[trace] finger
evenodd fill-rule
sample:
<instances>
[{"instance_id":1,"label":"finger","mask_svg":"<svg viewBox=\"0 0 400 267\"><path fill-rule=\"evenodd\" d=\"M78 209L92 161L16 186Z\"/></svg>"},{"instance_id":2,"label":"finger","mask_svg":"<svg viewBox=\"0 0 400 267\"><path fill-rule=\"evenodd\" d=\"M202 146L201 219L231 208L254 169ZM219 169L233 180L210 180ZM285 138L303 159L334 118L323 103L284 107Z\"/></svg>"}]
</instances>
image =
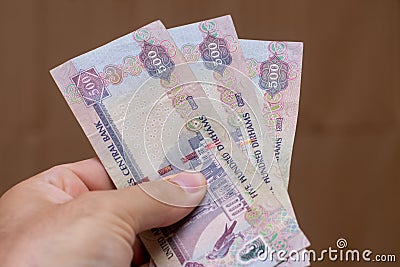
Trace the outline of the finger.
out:
<instances>
[{"instance_id":1,"label":"finger","mask_svg":"<svg viewBox=\"0 0 400 267\"><path fill-rule=\"evenodd\" d=\"M2 197L4 201L1 203L6 203L5 208L15 216L27 216L31 214L35 214L40 211L55 204L65 203L90 190L97 190L110 189L114 188L112 183L103 167L97 158L93 158L88 160L57 166L43 172L16 185L6 192Z\"/></svg>"},{"instance_id":2,"label":"finger","mask_svg":"<svg viewBox=\"0 0 400 267\"><path fill-rule=\"evenodd\" d=\"M129 188L104 192L103 193L110 196L103 196L103 201L106 201L106 205L112 212L121 217L124 221L130 225L135 233L139 233L150 228L159 227L170 225L176 222L191 212L195 206L199 204L205 195L206 189L206 182L204 176L200 173L192 174L183 172L177 175L161 180L145 183Z\"/></svg>"},{"instance_id":3,"label":"finger","mask_svg":"<svg viewBox=\"0 0 400 267\"><path fill-rule=\"evenodd\" d=\"M61 165L67 168L76 174L85 185L86 185L89 190L105 190L114 189L115 187L112 181L109 177L104 167L101 163L98 158L93 158L69 164Z\"/></svg>"},{"instance_id":4,"label":"finger","mask_svg":"<svg viewBox=\"0 0 400 267\"><path fill-rule=\"evenodd\" d=\"M84 161L56 166L25 181L16 186L16 189L19 189L28 192L28 197L36 199L42 199L48 202L48 204L55 203L65 203L91 190L99 190L114 189L113 185L104 168L97 158L93 158Z\"/></svg>"}]
</instances>

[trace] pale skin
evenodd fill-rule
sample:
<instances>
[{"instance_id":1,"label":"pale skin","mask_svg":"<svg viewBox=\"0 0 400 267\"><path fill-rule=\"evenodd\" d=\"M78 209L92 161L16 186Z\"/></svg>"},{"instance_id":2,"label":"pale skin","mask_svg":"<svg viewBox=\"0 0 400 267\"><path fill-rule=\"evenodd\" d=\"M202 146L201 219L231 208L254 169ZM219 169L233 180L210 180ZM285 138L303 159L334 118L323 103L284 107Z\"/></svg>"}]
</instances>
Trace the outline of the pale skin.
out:
<instances>
[{"instance_id":1,"label":"pale skin","mask_svg":"<svg viewBox=\"0 0 400 267\"><path fill-rule=\"evenodd\" d=\"M0 199L0 265L17 267L22 266L52 266L64 267L97 266L147 266L148 255L137 235L147 229L170 225L189 214L204 196L206 189L204 175L183 173L154 182L115 191L113 184L98 159L90 159L84 161L58 166L37 175L18 184L5 193Z\"/></svg>"}]
</instances>

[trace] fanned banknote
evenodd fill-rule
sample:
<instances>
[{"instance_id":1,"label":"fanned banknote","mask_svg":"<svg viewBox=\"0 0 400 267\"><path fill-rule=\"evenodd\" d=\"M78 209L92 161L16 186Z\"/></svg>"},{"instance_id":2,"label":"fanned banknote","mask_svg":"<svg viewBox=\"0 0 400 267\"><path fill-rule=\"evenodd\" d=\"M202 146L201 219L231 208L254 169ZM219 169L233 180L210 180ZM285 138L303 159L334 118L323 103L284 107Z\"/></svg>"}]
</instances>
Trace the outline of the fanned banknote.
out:
<instances>
[{"instance_id":1,"label":"fanned banknote","mask_svg":"<svg viewBox=\"0 0 400 267\"><path fill-rule=\"evenodd\" d=\"M285 42L269 41L249 40L239 39L239 43L246 59L248 75L260 89L258 97L263 101L263 105L268 105L268 109L264 109L264 114L271 119L264 121L270 124L275 131L280 133L269 135L272 138L275 145L274 152L279 161L280 170L284 169L282 173L286 186L289 180L289 174L290 162L296 126L302 63L302 43L298 42ZM279 75L273 78L283 84L287 78L288 85L279 88L280 90L273 93L269 93L268 88L263 88L260 80L263 74L260 67L263 63L267 64L269 60L274 60L273 55L279 55L281 60L290 65L287 69L285 64L279 64L277 69L273 69ZM201 55L197 45L192 42L189 42L188 37L183 36L180 38L173 39L184 53L185 57L188 62L201 61ZM308 266L309 262L306 257L306 261L282 263L278 266ZM198 66L192 66L195 76ZM172 34L180 28L169 30ZM152 259L149 266L156 266ZM286 93L286 89L295 92ZM229 40L234 42L234 37ZM181 40L181 45L177 40ZM279 78L283 75L283 79ZM212 88L207 89L212 91Z\"/></svg>"},{"instance_id":2,"label":"fanned banknote","mask_svg":"<svg viewBox=\"0 0 400 267\"><path fill-rule=\"evenodd\" d=\"M262 100L262 105L268 105L268 109L264 109L264 114L270 118L266 122L273 126L276 132L281 132L274 135L268 135L273 138L275 156L279 161L279 165L286 185L287 187L289 180L289 176L290 162L296 126L298 107L302 62L302 42L284 42L270 41L250 40L238 39L246 60L248 75L260 89L258 97ZM260 70L263 63L268 65L268 60L273 61L275 55L280 55L279 59L287 63L289 67L279 62L278 69L273 69L278 75L273 79L283 84L287 78L288 84L273 94L268 91L268 88L262 87L261 79L263 74ZM186 41L183 45L176 44L185 52L185 57L188 62L192 62L200 59L201 55L197 45ZM284 262L278 265L282 267L305 266L309 266L308 256L302 261L295 262L295 261ZM156 266L152 258L149 266L152 267ZM197 66L191 67L195 74ZM287 93L285 89L295 91ZM280 79L281 75L285 78Z\"/></svg>"},{"instance_id":3,"label":"fanned banknote","mask_svg":"<svg viewBox=\"0 0 400 267\"><path fill-rule=\"evenodd\" d=\"M173 28L168 30L178 47L184 55L186 60L190 65L197 79L203 82L202 85L221 119L223 124L234 140L248 156L250 160L269 187L275 194L287 210L294 214L290 201L275 155L272 135L275 131L273 125L263 122L273 116L265 107L264 115L259 107L259 101L257 97L258 91L255 84L249 79L247 67L231 17L230 15Z\"/></svg>"},{"instance_id":4,"label":"fanned banknote","mask_svg":"<svg viewBox=\"0 0 400 267\"><path fill-rule=\"evenodd\" d=\"M240 43L247 62L248 75L256 85L257 83L259 104L263 112L263 116L268 119L263 121L274 128L273 141L275 145L274 149L286 187L288 186L289 181L290 165L297 120L299 102L302 66L303 44L300 42L282 42L274 41L242 40L241 38Z\"/></svg>"},{"instance_id":5,"label":"fanned banknote","mask_svg":"<svg viewBox=\"0 0 400 267\"><path fill-rule=\"evenodd\" d=\"M118 188L139 184L144 181L157 179L183 170L200 171L206 176L208 186L207 193L201 205L182 221L170 227L150 231L142 234L141 238L158 266L240 266L246 264L267 264L257 259L257 251L249 250L255 242L266 248L290 250L300 250L309 244L299 228L296 221L282 206L272 193L266 189L262 178L235 144L231 144L229 133L218 123L219 117L205 93L161 22L154 22L134 32L67 62L52 70L52 75L113 181ZM155 196L162 202L162 196ZM179 201L170 204L179 205ZM268 262L272 266L277 262Z\"/></svg>"},{"instance_id":6,"label":"fanned banknote","mask_svg":"<svg viewBox=\"0 0 400 267\"><path fill-rule=\"evenodd\" d=\"M273 127L275 134L270 135L273 139L275 155L278 161L283 179L287 188L289 183L290 165L297 120L300 92L302 66L303 44L300 42L286 42L272 41L250 40L240 39L239 42L245 57L248 71L247 75L257 84L258 92L259 104L263 112L263 117L268 119L263 121ZM278 265L281 267L309 266L310 262L306 253L298 252L305 257L302 261L297 261L289 260Z\"/></svg>"},{"instance_id":7,"label":"fanned banknote","mask_svg":"<svg viewBox=\"0 0 400 267\"><path fill-rule=\"evenodd\" d=\"M254 165L263 162L261 175L266 175L265 182L270 183L269 170L264 167L269 164L263 159L263 151L270 160L269 165L277 164L269 153L277 149L269 147L269 139L264 144L264 149L259 148L264 140L258 141L256 133L253 138L251 133L246 135L246 130L250 128L252 133L257 132L257 125L252 125L251 118L255 118L254 124L260 121L266 124L270 132L269 136L259 136L265 138L274 137L276 127L269 122L275 114L266 106L262 115L258 112L258 104L256 98L255 86L248 83L247 77L243 75L243 70L248 76L250 72L247 68L239 45L237 36L230 16L222 17L169 29L171 35L179 48L183 52L186 59L197 78L202 81L207 81L207 84L203 84L208 97L213 100L213 104L225 123L225 126L238 144L246 150L250 157L261 159L256 161ZM288 196L278 180L274 184L280 186L278 197L287 209L294 215ZM232 120L232 115L236 115L232 110L242 115L244 130L240 130L240 121L236 119ZM253 110L248 110L246 105L240 106L239 98L243 98L246 103L257 108ZM281 173L274 171L271 176L275 179L280 179ZM254 51L259 53L259 57L266 56L266 50ZM247 41L245 49L251 49ZM273 96L277 92L267 92ZM242 114L251 114L247 118ZM279 138L273 138L273 144ZM223 64L215 64L218 60ZM252 144L257 146L253 150ZM254 151L261 152L257 155Z\"/></svg>"}]
</instances>

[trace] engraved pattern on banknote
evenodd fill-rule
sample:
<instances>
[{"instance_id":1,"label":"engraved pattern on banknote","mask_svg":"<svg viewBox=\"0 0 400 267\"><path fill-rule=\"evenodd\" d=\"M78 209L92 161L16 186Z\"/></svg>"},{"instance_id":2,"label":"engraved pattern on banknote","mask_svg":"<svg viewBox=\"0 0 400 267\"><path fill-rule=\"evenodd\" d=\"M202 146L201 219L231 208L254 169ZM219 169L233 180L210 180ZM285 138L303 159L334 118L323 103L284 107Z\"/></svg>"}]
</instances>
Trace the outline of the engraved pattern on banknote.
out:
<instances>
[{"instance_id":1,"label":"engraved pattern on banknote","mask_svg":"<svg viewBox=\"0 0 400 267\"><path fill-rule=\"evenodd\" d=\"M196 131L196 132L200 130L203 126L199 118L195 118L191 120L189 120L186 124L186 128L192 131Z\"/></svg>"},{"instance_id":2,"label":"engraved pattern on banknote","mask_svg":"<svg viewBox=\"0 0 400 267\"><path fill-rule=\"evenodd\" d=\"M68 84L70 85L66 86L64 93L64 95L68 103L68 104L72 105L73 104L80 104L83 100L83 99L77 88L75 84Z\"/></svg>"},{"instance_id":3,"label":"engraved pattern on banknote","mask_svg":"<svg viewBox=\"0 0 400 267\"><path fill-rule=\"evenodd\" d=\"M280 59L276 53L272 57L262 63L260 67L260 77L259 84L260 88L268 92L272 96L283 90L287 88L288 84L288 79L289 65L285 62Z\"/></svg>"},{"instance_id":4,"label":"engraved pattern on banknote","mask_svg":"<svg viewBox=\"0 0 400 267\"><path fill-rule=\"evenodd\" d=\"M240 261L245 264L248 264L254 261L257 261L260 257L261 256L266 253L266 250L267 246L261 236L258 236L250 242L246 243L245 243L244 247L240 250L239 255L239 261Z\"/></svg>"},{"instance_id":5,"label":"engraved pattern on banknote","mask_svg":"<svg viewBox=\"0 0 400 267\"><path fill-rule=\"evenodd\" d=\"M238 39L231 35L226 35L224 38L225 42L226 40L227 46L228 48L231 53L232 53L236 52L239 47Z\"/></svg>"},{"instance_id":6,"label":"engraved pattern on banknote","mask_svg":"<svg viewBox=\"0 0 400 267\"><path fill-rule=\"evenodd\" d=\"M199 49L199 45L187 44L181 48L181 52L182 52L187 62L197 62L199 59L201 55Z\"/></svg>"},{"instance_id":7,"label":"engraved pattern on banknote","mask_svg":"<svg viewBox=\"0 0 400 267\"><path fill-rule=\"evenodd\" d=\"M103 83L102 80L94 67L92 67L86 70L82 70L76 75L71 77L71 79L79 91L83 98L87 107L91 106L96 103L100 103L105 98L111 96Z\"/></svg>"},{"instance_id":8,"label":"engraved pattern on banknote","mask_svg":"<svg viewBox=\"0 0 400 267\"><path fill-rule=\"evenodd\" d=\"M100 72L99 74L105 85L117 85L123 82L123 79L129 76L138 76L142 73L143 65L139 60L138 56L127 56L122 60L122 64L116 65L111 64L104 67L103 72Z\"/></svg>"},{"instance_id":9,"label":"engraved pattern on banknote","mask_svg":"<svg viewBox=\"0 0 400 267\"><path fill-rule=\"evenodd\" d=\"M257 60L250 58L252 59L246 59L246 64L248 73L247 74L250 79L253 79L259 72L259 65L257 61Z\"/></svg>"},{"instance_id":10,"label":"engraved pattern on banknote","mask_svg":"<svg viewBox=\"0 0 400 267\"><path fill-rule=\"evenodd\" d=\"M145 41L143 44L141 53L139 55L139 59L143 64L148 73L152 78L165 80L169 81L171 74L174 70L175 64L171 57L169 55L164 47L160 45L151 44Z\"/></svg>"},{"instance_id":11,"label":"engraved pattern on banknote","mask_svg":"<svg viewBox=\"0 0 400 267\"><path fill-rule=\"evenodd\" d=\"M224 109L230 114L233 110L239 113L243 113L245 109L243 108L245 103L241 100L243 99L237 97L238 91L238 83L234 71L230 68L226 68L222 76L219 72L213 72L214 79L219 82L220 85L217 85L217 89L220 93L220 101L225 104Z\"/></svg>"},{"instance_id":12,"label":"engraved pattern on banknote","mask_svg":"<svg viewBox=\"0 0 400 267\"><path fill-rule=\"evenodd\" d=\"M273 41L272 43L271 41L268 47L269 51L273 54L279 55L281 56L287 52L287 44L286 46L285 42ZM282 56L281 59L283 59Z\"/></svg>"},{"instance_id":13,"label":"engraved pattern on banknote","mask_svg":"<svg viewBox=\"0 0 400 267\"><path fill-rule=\"evenodd\" d=\"M201 55L202 59L204 60L204 64L206 68L217 72L222 75L227 66L229 66L232 62L232 57L229 50L227 42L223 38L215 37L208 33L201 44L200 42L199 48Z\"/></svg>"},{"instance_id":14,"label":"engraved pattern on banknote","mask_svg":"<svg viewBox=\"0 0 400 267\"><path fill-rule=\"evenodd\" d=\"M109 65L104 68L105 78L106 80L110 81L111 84L116 85L121 83L123 79L124 72L122 67L121 66Z\"/></svg>"},{"instance_id":15,"label":"engraved pattern on banknote","mask_svg":"<svg viewBox=\"0 0 400 267\"><path fill-rule=\"evenodd\" d=\"M204 33L209 34L211 34L215 36L217 35L217 25L215 21L211 20L207 20L199 23L199 30Z\"/></svg>"},{"instance_id":16,"label":"engraved pattern on banknote","mask_svg":"<svg viewBox=\"0 0 400 267\"><path fill-rule=\"evenodd\" d=\"M128 56L123 59L123 64L125 72L133 76L137 76L141 73L142 69L142 66L138 57Z\"/></svg>"},{"instance_id":17,"label":"engraved pattern on banknote","mask_svg":"<svg viewBox=\"0 0 400 267\"><path fill-rule=\"evenodd\" d=\"M190 89L190 85L183 85L176 75L172 74L169 81L164 80L160 80L161 85L166 91L167 97L172 100L172 105L176 110L182 117L186 118L192 108L192 111L197 105L191 95L189 91Z\"/></svg>"},{"instance_id":18,"label":"engraved pattern on banknote","mask_svg":"<svg viewBox=\"0 0 400 267\"><path fill-rule=\"evenodd\" d=\"M263 207L259 206L253 206L250 211L246 212L245 218L248 223L253 226L253 229L259 234L267 239L271 247L275 249L285 249L287 246L287 241L293 237L300 232L298 225L295 219L290 216L285 209L279 209L272 212L267 213ZM279 230L277 229L283 226L283 229Z\"/></svg>"},{"instance_id":19,"label":"engraved pattern on banknote","mask_svg":"<svg viewBox=\"0 0 400 267\"><path fill-rule=\"evenodd\" d=\"M244 237L240 232L236 234L233 231L237 223L236 219L228 229L228 224L225 224L225 228L222 234L219 238L214 245L213 250L207 254L206 258L209 260L213 260L219 258L224 258L228 253L231 246L235 240L235 239L239 237L244 240Z\"/></svg>"},{"instance_id":20,"label":"engraved pattern on banknote","mask_svg":"<svg viewBox=\"0 0 400 267\"><path fill-rule=\"evenodd\" d=\"M177 48L176 48L175 44L171 43L170 40L162 40L160 43L160 44L166 51L168 55L172 58L174 58L177 52Z\"/></svg>"}]
</instances>

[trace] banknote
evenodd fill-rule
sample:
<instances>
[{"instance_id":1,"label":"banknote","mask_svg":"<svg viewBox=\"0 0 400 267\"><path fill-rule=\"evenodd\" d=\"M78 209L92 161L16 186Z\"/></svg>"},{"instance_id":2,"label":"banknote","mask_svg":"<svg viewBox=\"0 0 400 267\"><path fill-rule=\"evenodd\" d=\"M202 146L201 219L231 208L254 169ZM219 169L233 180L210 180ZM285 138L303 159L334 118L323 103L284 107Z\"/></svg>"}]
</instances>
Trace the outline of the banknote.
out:
<instances>
[{"instance_id":1,"label":"banknote","mask_svg":"<svg viewBox=\"0 0 400 267\"><path fill-rule=\"evenodd\" d=\"M161 22L157 21L92 51L77 57L53 69L51 73L69 105L117 188L127 187L184 170L191 171L201 171L207 179L207 193L202 203L187 218L172 226L146 232L140 237L158 266L237 266L251 263L258 264L257 252L251 249L254 242L265 247L289 250L303 248L309 244L294 218L282 206L271 191L262 186L264 181L235 144L231 144L229 133L219 124L220 118L190 69L185 60ZM159 196L155 196L161 201L168 201ZM169 205L180 205L178 200Z\"/></svg>"},{"instance_id":2,"label":"banknote","mask_svg":"<svg viewBox=\"0 0 400 267\"><path fill-rule=\"evenodd\" d=\"M236 142L248 156L263 178L275 195L291 215L296 217L287 192L287 186L283 183L282 176L277 160L277 153L274 145L279 137L275 137L275 125L267 122L274 116L273 110L269 110L270 106L263 107L263 112L259 107L259 85L250 79L248 68L242 50L242 45L237 36L232 19L230 15L173 28L168 30L180 50L181 50L195 75L199 80L208 82L203 87L221 118L230 134ZM266 50L253 51L261 58L266 54ZM237 100L237 94L243 99L244 105L240 106ZM222 64L218 65L207 65L210 61L215 63L218 59ZM237 112L242 120L231 119L232 115L236 116ZM249 42L243 42L247 49L251 49ZM273 95L272 91L266 93ZM219 44L214 47L214 43Z\"/></svg>"},{"instance_id":3,"label":"banknote","mask_svg":"<svg viewBox=\"0 0 400 267\"><path fill-rule=\"evenodd\" d=\"M198 79L204 81L208 80L208 83L203 85L208 97L213 100L214 107L222 118L226 123L228 129L232 121L235 121L230 131L231 136L234 136L236 142L241 144L252 158L252 154L251 143L246 146L245 138L250 139L248 134L246 138L246 131L239 131L237 121L230 118L232 109L236 109L239 113L243 114L247 112L254 116L261 118L260 113L257 113L258 109L254 110L246 110L247 106L239 107L235 98L238 94L245 99L249 106L258 107L256 97L255 91L250 89L252 85L245 81L247 77L243 77L243 71L251 78L249 69L250 65L245 65L241 49L252 49L250 42L239 42L230 16L222 17L169 29L170 33L178 47L183 53L187 62L190 63L191 68ZM275 109L268 110L268 106L264 108L261 121L269 128L270 134L264 138L273 138L274 145L279 138L274 135L276 127L269 122L274 115ZM286 208L294 215L288 196L286 192L277 195L281 200ZM272 151L278 159L279 154L276 151L275 147L271 149L269 142L265 142L264 146L265 155ZM207 66L207 63L213 60L213 57L222 62L225 69L218 69L219 65L215 65ZM267 55L265 50L253 51L258 54L258 59ZM291 155L291 148L284 142L282 146L282 150L287 149ZM276 180L282 174L276 172L272 174ZM213 46L212 43L218 43L218 46ZM288 129L295 131L295 127ZM273 159L270 164L274 164ZM283 194L286 199L282 199Z\"/></svg>"},{"instance_id":4,"label":"banknote","mask_svg":"<svg viewBox=\"0 0 400 267\"><path fill-rule=\"evenodd\" d=\"M184 55L196 77L201 81L208 97L212 100L213 106L221 118L224 125L232 137L247 155L266 183L285 207L293 213L289 197L276 159L274 145L271 141L277 139L270 137L275 133L273 125L264 123L264 118L269 118L274 115L265 108L264 115L259 107L258 90L256 86L248 76L248 68L230 15L221 17L207 20L174 28L168 30L178 47Z\"/></svg>"},{"instance_id":5,"label":"banknote","mask_svg":"<svg viewBox=\"0 0 400 267\"><path fill-rule=\"evenodd\" d=\"M240 44L246 59L248 75L253 81L257 85L259 104L263 112L264 123L272 127L274 134L270 135L274 138L273 142L275 145L274 150L286 188L289 182L290 166L298 113L302 66L303 42L285 42L271 41L245 40L241 39Z\"/></svg>"},{"instance_id":6,"label":"banknote","mask_svg":"<svg viewBox=\"0 0 400 267\"><path fill-rule=\"evenodd\" d=\"M277 159L280 160L279 165L281 170L286 169L282 173L286 186L288 185L289 177L290 161L291 157L296 126L300 85L298 82L295 88L296 92L291 97L287 98L281 96L277 97L271 97L266 90L259 86L259 97L264 101L264 105L269 105L269 109L265 113L264 117L268 116L272 119L264 121L274 126L276 132L281 131L285 134L280 135L276 134L268 135L274 138L273 143L276 144L274 151ZM247 75L259 85L260 83L255 79L256 75L261 76L260 71L260 65L268 60L276 50L275 46L280 47L279 53L283 55L282 51L289 50L298 50L302 43L286 42L280 42L253 40L238 39L245 57L248 70ZM290 71L294 71L295 75L289 75L289 81L293 83L293 80L300 79L301 73L302 53L290 53L285 52L286 58L290 55L296 55L296 57L289 59L291 63L291 67ZM277 265L281 267L310 266L310 261L305 253L302 261L294 261L290 259ZM150 258L149 267L156 267L156 263ZM189 62L195 58L186 54L186 59ZM191 50L185 52L197 53L198 57L200 53L192 48ZM288 105L292 112L286 112ZM276 127L278 120L281 124L280 127ZM189 46L185 44L185 48L193 47L193 45ZM196 75L196 68L192 67L192 68Z\"/></svg>"},{"instance_id":7,"label":"banknote","mask_svg":"<svg viewBox=\"0 0 400 267\"><path fill-rule=\"evenodd\" d=\"M302 64L303 46L302 42L286 42L254 40L239 39L240 45L245 56L248 71L247 75L257 84L259 104L263 112L263 122L271 126L275 133L268 136L274 138L273 142L275 145L274 150L286 188L289 186L290 164L291 160L298 113ZM278 265L281 267L310 266L310 262L307 254L304 252L304 258L300 261L289 260ZM268 82L271 82L271 87L266 86ZM281 86L277 86L279 81ZM275 86L277 89L272 91Z\"/></svg>"},{"instance_id":8,"label":"banknote","mask_svg":"<svg viewBox=\"0 0 400 267\"><path fill-rule=\"evenodd\" d=\"M302 43L298 42L285 42L250 40L239 39L239 43L246 59L247 69L247 74L254 82L260 90L258 96L262 101L261 106L268 105L267 109L263 109L263 117L268 119L263 121L269 124L277 132L282 132L282 134L271 134L268 136L273 138L275 157L280 160L279 165L281 170L285 169L282 173L286 186L289 180L289 174L290 162L296 125L300 85L302 54ZM295 86L288 86L273 94L265 88L261 87L259 80L262 74L260 72L260 66L265 62L272 58L276 54L280 55L280 59L290 64L288 69L276 70L279 75L283 74L289 83L295 83ZM184 53L187 62L192 63L202 60L199 48L201 41L197 40L198 44L186 34L179 34L179 31L184 31L188 28L193 28L189 24L169 31L177 45ZM288 262L280 264L279 266L308 266L310 261L306 261L300 262ZM202 68L193 64L191 66L193 71L196 76L201 76L198 73ZM203 85L208 96L212 95L212 91L219 92L213 88ZM284 95L284 91L287 87L290 90L296 90L288 96ZM224 34L227 36L233 36L227 40L234 41L234 34ZM152 259L149 266L156 266ZM223 101L218 101L218 105ZM278 76L276 80L280 80ZM203 28L200 25L199 29ZM281 82L285 79L281 79Z\"/></svg>"},{"instance_id":9,"label":"banknote","mask_svg":"<svg viewBox=\"0 0 400 267\"><path fill-rule=\"evenodd\" d=\"M305 252L303 259L297 260L297 259L295 260L289 259L285 261L283 261L277 264L276 266L281 267L299 267L310 266L310 262L309 257ZM148 267L157 267L157 266L152 258L150 258L148 265ZM303 253L301 250L299 253ZM302 255L304 254L299 254Z\"/></svg>"}]
</instances>

